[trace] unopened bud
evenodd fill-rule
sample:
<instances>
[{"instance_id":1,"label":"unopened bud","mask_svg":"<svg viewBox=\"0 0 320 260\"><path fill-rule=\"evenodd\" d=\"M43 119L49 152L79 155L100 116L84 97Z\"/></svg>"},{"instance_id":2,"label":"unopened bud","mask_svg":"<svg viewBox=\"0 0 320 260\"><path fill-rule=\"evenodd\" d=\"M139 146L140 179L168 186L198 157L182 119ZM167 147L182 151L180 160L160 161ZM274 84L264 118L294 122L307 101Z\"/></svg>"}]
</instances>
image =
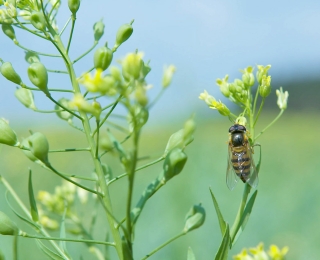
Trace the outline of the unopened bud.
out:
<instances>
[{"instance_id":1,"label":"unopened bud","mask_svg":"<svg viewBox=\"0 0 320 260\"><path fill-rule=\"evenodd\" d=\"M10 17L12 18L16 18L17 16L16 4L15 1L11 3L7 1L8 2L4 3L5 7L7 8L7 12Z\"/></svg>"},{"instance_id":2,"label":"unopened bud","mask_svg":"<svg viewBox=\"0 0 320 260\"><path fill-rule=\"evenodd\" d=\"M113 54L112 50L111 50L105 46L97 49L94 54L94 66L97 70L99 68L103 70L101 71L105 71L109 66L113 58Z\"/></svg>"},{"instance_id":3,"label":"unopened bud","mask_svg":"<svg viewBox=\"0 0 320 260\"><path fill-rule=\"evenodd\" d=\"M13 68L11 63L9 62L5 62L1 65L0 70L2 75L8 80L19 85L22 83L20 76L17 74Z\"/></svg>"},{"instance_id":4,"label":"unopened bud","mask_svg":"<svg viewBox=\"0 0 320 260\"><path fill-rule=\"evenodd\" d=\"M262 78L261 85L259 87L259 93L261 96L261 97L265 98L270 94L271 90L271 76L269 76L263 75Z\"/></svg>"},{"instance_id":5,"label":"unopened bud","mask_svg":"<svg viewBox=\"0 0 320 260\"><path fill-rule=\"evenodd\" d=\"M133 32L133 28L132 25L133 21L129 24L123 24L118 30L116 36L116 46L119 46L129 38Z\"/></svg>"},{"instance_id":6,"label":"unopened bud","mask_svg":"<svg viewBox=\"0 0 320 260\"><path fill-rule=\"evenodd\" d=\"M142 60L143 54L141 53L129 53L125 58L123 61L122 65L123 73L124 77L129 76L133 77L134 79L138 79L140 76L140 74L142 66Z\"/></svg>"},{"instance_id":7,"label":"unopened bud","mask_svg":"<svg viewBox=\"0 0 320 260\"><path fill-rule=\"evenodd\" d=\"M179 174L182 170L187 160L187 155L179 148L174 148L174 149L170 151L166 157L163 166L165 182L171 179L173 177Z\"/></svg>"},{"instance_id":8,"label":"unopened bud","mask_svg":"<svg viewBox=\"0 0 320 260\"><path fill-rule=\"evenodd\" d=\"M264 66L260 65L257 65L258 69L257 74L256 72L256 77L259 84L260 86L262 82L262 79L263 75L269 76L268 75L268 71L271 67L271 65Z\"/></svg>"},{"instance_id":9,"label":"unopened bud","mask_svg":"<svg viewBox=\"0 0 320 260\"><path fill-rule=\"evenodd\" d=\"M254 85L255 80L253 72L254 68L251 66L248 67L243 70L240 71L243 73L242 78L242 80L245 86L248 88Z\"/></svg>"},{"instance_id":10,"label":"unopened bud","mask_svg":"<svg viewBox=\"0 0 320 260\"><path fill-rule=\"evenodd\" d=\"M229 97L230 96L229 85L228 80L229 76L227 75L226 74L225 78L221 79L217 79L216 82L216 83L220 88L221 93L226 97Z\"/></svg>"},{"instance_id":11,"label":"unopened bud","mask_svg":"<svg viewBox=\"0 0 320 260\"><path fill-rule=\"evenodd\" d=\"M40 62L40 58L39 57L36 53L28 51L25 54L25 60L30 64L37 62Z\"/></svg>"},{"instance_id":12,"label":"unopened bud","mask_svg":"<svg viewBox=\"0 0 320 260\"><path fill-rule=\"evenodd\" d=\"M176 67L172 65L167 66L169 67L165 67L162 80L162 86L163 88L167 88L171 83L173 76L173 75L175 72L176 71Z\"/></svg>"},{"instance_id":13,"label":"unopened bud","mask_svg":"<svg viewBox=\"0 0 320 260\"><path fill-rule=\"evenodd\" d=\"M135 97L138 103L143 107L145 107L147 105L148 101L148 97L147 97L145 88L139 84L136 87L135 93Z\"/></svg>"},{"instance_id":14,"label":"unopened bud","mask_svg":"<svg viewBox=\"0 0 320 260\"><path fill-rule=\"evenodd\" d=\"M45 31L46 27L46 21L42 12L35 11L31 13L30 20L31 24L37 29L41 31Z\"/></svg>"},{"instance_id":15,"label":"unopened bud","mask_svg":"<svg viewBox=\"0 0 320 260\"><path fill-rule=\"evenodd\" d=\"M204 223L206 214L205 211L205 209L201 205L194 205L189 211L186 216L186 220L184 230L184 232L188 232L195 229L199 227Z\"/></svg>"},{"instance_id":16,"label":"unopened bud","mask_svg":"<svg viewBox=\"0 0 320 260\"><path fill-rule=\"evenodd\" d=\"M49 95L49 92L47 87L48 81L48 75L47 71L45 67L42 63L38 62L34 62L36 63L32 63L28 68L28 76L31 82L46 94Z\"/></svg>"},{"instance_id":17,"label":"unopened bud","mask_svg":"<svg viewBox=\"0 0 320 260\"><path fill-rule=\"evenodd\" d=\"M104 24L101 19L100 21L96 22L93 27L94 33L94 37L95 41L99 41L102 36L103 36L104 32L105 25Z\"/></svg>"},{"instance_id":18,"label":"unopened bud","mask_svg":"<svg viewBox=\"0 0 320 260\"><path fill-rule=\"evenodd\" d=\"M46 137L42 133L38 132L37 132L28 137L28 142L30 150L30 151L36 158L45 163L49 162L48 161L49 144Z\"/></svg>"},{"instance_id":19,"label":"unopened bud","mask_svg":"<svg viewBox=\"0 0 320 260\"><path fill-rule=\"evenodd\" d=\"M33 109L33 110L36 109L34 102L34 99L32 91L28 89L22 88L18 88L14 93L16 97L22 104L28 108Z\"/></svg>"},{"instance_id":20,"label":"unopened bud","mask_svg":"<svg viewBox=\"0 0 320 260\"><path fill-rule=\"evenodd\" d=\"M61 107L56 104L54 109L58 111L56 113L58 117L62 119L67 121L73 117L73 115L67 111L63 110ZM64 106L64 107L69 108L69 100L65 98L61 98L58 102L59 103Z\"/></svg>"},{"instance_id":21,"label":"unopened bud","mask_svg":"<svg viewBox=\"0 0 320 260\"><path fill-rule=\"evenodd\" d=\"M18 142L17 137L15 133L10 127L8 123L5 119L1 118L0 119L0 142L1 144L5 144L10 146L14 146L18 144Z\"/></svg>"},{"instance_id":22,"label":"unopened bud","mask_svg":"<svg viewBox=\"0 0 320 260\"><path fill-rule=\"evenodd\" d=\"M3 235L17 235L19 231L19 229L15 223L4 213L1 210L0 213L0 234Z\"/></svg>"},{"instance_id":23,"label":"unopened bud","mask_svg":"<svg viewBox=\"0 0 320 260\"><path fill-rule=\"evenodd\" d=\"M75 15L78 10L80 6L80 0L68 0L68 6L73 15Z\"/></svg>"}]
</instances>

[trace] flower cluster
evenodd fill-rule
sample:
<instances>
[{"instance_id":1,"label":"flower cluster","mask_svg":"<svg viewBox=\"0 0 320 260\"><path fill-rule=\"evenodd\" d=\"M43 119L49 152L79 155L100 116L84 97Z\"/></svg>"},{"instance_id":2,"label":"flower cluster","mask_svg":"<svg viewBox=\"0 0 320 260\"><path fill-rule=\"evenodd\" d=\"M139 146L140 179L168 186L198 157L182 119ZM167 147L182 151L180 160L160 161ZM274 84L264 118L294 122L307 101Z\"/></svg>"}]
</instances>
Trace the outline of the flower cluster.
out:
<instances>
[{"instance_id":1,"label":"flower cluster","mask_svg":"<svg viewBox=\"0 0 320 260\"><path fill-rule=\"evenodd\" d=\"M261 243L255 248L250 248L248 251L245 247L238 255L236 255L232 258L235 260L284 260L286 255L288 252L289 248L287 247L280 249L275 245L271 245L268 252L264 251L264 247L263 243Z\"/></svg>"}]
</instances>

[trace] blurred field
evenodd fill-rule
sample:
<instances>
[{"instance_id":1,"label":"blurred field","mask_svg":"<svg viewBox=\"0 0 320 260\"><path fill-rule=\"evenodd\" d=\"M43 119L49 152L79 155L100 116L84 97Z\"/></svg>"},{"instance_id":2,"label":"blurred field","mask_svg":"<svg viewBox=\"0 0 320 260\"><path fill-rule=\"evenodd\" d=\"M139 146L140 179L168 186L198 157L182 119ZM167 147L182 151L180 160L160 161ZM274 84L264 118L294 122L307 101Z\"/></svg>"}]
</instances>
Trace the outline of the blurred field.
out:
<instances>
[{"instance_id":1,"label":"blurred field","mask_svg":"<svg viewBox=\"0 0 320 260\"><path fill-rule=\"evenodd\" d=\"M266 248L275 243L278 247L289 246L288 260L318 259L320 254L319 242L320 238L320 180L319 171L320 167L318 134L320 129L319 114L285 113L283 117L257 141L262 145L262 162L258 195L252 214L244 232L231 252L231 256L237 254L244 247L254 247L260 242L264 242ZM194 142L187 147L188 160L184 171L170 181L154 195L146 206L137 224L134 247L136 260L140 258L179 232L184 227L184 217L193 204L202 203L207 213L205 225L169 245L149 259L186 259L188 246L192 247L197 259L213 259L219 245L221 237L218 223L208 188L211 186L226 220L232 225L242 195L243 185L239 183L234 191L230 192L225 183L226 158L227 154L227 133L230 123L223 119L197 119L197 128ZM27 204L27 181L28 165L33 169L35 190L47 189L52 192L55 186L61 183L59 179L51 173L29 162L19 150L2 146L0 159L1 173L15 188L23 200ZM180 119L173 124L147 127L142 136L140 156L150 156L149 160L143 160L142 164L162 156L168 137L183 126L184 119ZM50 154L50 159L55 167L62 171L71 173L72 170L80 175L90 174L94 168L84 152L77 152L77 159L70 154ZM40 130L47 135L51 149L78 147L85 147L85 142L81 140L81 134L71 130L64 131L61 127L47 129L43 126ZM137 173L134 200L134 205L144 188L156 177L162 167L161 163ZM121 219L124 215L123 202L126 196L126 179L112 185L111 191L117 216ZM38 250L35 241L20 238L19 243L20 252L19 259L45 259L43 253ZM80 253L84 259L93 259L85 246L68 242L69 251L79 259ZM0 236L0 247L7 259L12 259L12 238ZM103 220L105 216L102 211L94 234L97 239L104 239L107 227ZM20 223L5 203L5 189L0 185L0 210L9 214L16 222ZM117 165L117 158L111 157L106 160L113 168L114 175L121 174L122 170ZM85 209L81 209L80 213L83 219L90 221L92 204ZM259 131L274 117L273 112L257 125ZM27 136L27 130L21 129L17 132L21 136ZM12 204L17 208L11 197ZM23 225L23 229L30 230Z\"/></svg>"}]
</instances>

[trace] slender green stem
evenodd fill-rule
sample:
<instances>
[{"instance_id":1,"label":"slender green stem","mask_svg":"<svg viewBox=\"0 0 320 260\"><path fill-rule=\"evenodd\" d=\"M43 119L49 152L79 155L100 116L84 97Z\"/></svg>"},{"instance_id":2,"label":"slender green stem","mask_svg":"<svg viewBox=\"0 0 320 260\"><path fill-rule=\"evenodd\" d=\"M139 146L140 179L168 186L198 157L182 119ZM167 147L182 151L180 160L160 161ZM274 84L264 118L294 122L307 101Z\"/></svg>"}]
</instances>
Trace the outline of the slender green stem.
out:
<instances>
[{"instance_id":1,"label":"slender green stem","mask_svg":"<svg viewBox=\"0 0 320 260\"><path fill-rule=\"evenodd\" d=\"M148 105L148 109L150 109L153 105L157 104L156 103L160 98L163 94L165 90L165 88L161 88L161 90L157 95L155 99Z\"/></svg>"},{"instance_id":2,"label":"slender green stem","mask_svg":"<svg viewBox=\"0 0 320 260\"><path fill-rule=\"evenodd\" d=\"M143 169L155 164L165 159L163 158L165 157L161 157L157 159L156 160L141 166L136 169L135 172L136 172ZM128 175L128 173L126 172L114 178L107 183L107 185L109 185L118 180Z\"/></svg>"},{"instance_id":3,"label":"slender green stem","mask_svg":"<svg viewBox=\"0 0 320 260\"><path fill-rule=\"evenodd\" d=\"M230 234L231 241L233 242L240 227L239 226L242 216L247 200L249 194L251 189L250 185L249 185L246 183L244 187L243 195L242 198L239 209L234 222L231 229Z\"/></svg>"},{"instance_id":4,"label":"slender green stem","mask_svg":"<svg viewBox=\"0 0 320 260\"><path fill-rule=\"evenodd\" d=\"M274 120L266 127L254 138L254 143L258 138L259 137L270 127L281 117L284 111L285 110L281 110L280 112Z\"/></svg>"},{"instance_id":5,"label":"slender green stem","mask_svg":"<svg viewBox=\"0 0 320 260\"><path fill-rule=\"evenodd\" d=\"M65 92L74 93L74 91L72 90L56 89L48 89L49 92ZM23 88L36 91L43 91L38 88L32 88L27 86L23 83L22 83L19 85Z\"/></svg>"},{"instance_id":6,"label":"slender green stem","mask_svg":"<svg viewBox=\"0 0 320 260\"><path fill-rule=\"evenodd\" d=\"M69 18L62 29L59 34L59 36L61 36L70 22L72 18L70 16Z\"/></svg>"},{"instance_id":7,"label":"slender green stem","mask_svg":"<svg viewBox=\"0 0 320 260\"><path fill-rule=\"evenodd\" d=\"M54 99L53 99L51 95L47 95L48 98L57 105L66 111L67 111L71 114L78 118L82 121L83 121L83 118L67 108L58 102Z\"/></svg>"},{"instance_id":8,"label":"slender green stem","mask_svg":"<svg viewBox=\"0 0 320 260\"><path fill-rule=\"evenodd\" d=\"M14 236L13 241L13 260L18 260L18 236Z\"/></svg>"},{"instance_id":9,"label":"slender green stem","mask_svg":"<svg viewBox=\"0 0 320 260\"><path fill-rule=\"evenodd\" d=\"M69 51L71 43L74 30L76 19L76 17L73 13L71 17L72 18L72 22L71 29L68 42L66 50L67 53L69 53Z\"/></svg>"},{"instance_id":10,"label":"slender green stem","mask_svg":"<svg viewBox=\"0 0 320 260\"><path fill-rule=\"evenodd\" d=\"M100 120L98 118L96 121L96 134L97 132L96 139L96 149L95 154L96 158L98 158L99 150L99 133L100 129L99 124Z\"/></svg>"},{"instance_id":11,"label":"slender green stem","mask_svg":"<svg viewBox=\"0 0 320 260\"><path fill-rule=\"evenodd\" d=\"M188 232L183 232L173 237L155 249L148 254L140 260L144 260L148 258L157 252L161 249L163 248L170 243L186 234Z\"/></svg>"},{"instance_id":12,"label":"slender green stem","mask_svg":"<svg viewBox=\"0 0 320 260\"><path fill-rule=\"evenodd\" d=\"M36 108L35 109L31 109L34 111L40 113L55 113L60 111L58 110L40 110Z\"/></svg>"},{"instance_id":13,"label":"slender green stem","mask_svg":"<svg viewBox=\"0 0 320 260\"><path fill-rule=\"evenodd\" d=\"M104 195L99 192L91 189L83 185L78 183L67 177L66 176L55 169L49 164L46 164L46 167L53 171L55 173L59 176L68 181L81 188L86 190L90 192L98 195L104 197L102 196Z\"/></svg>"},{"instance_id":14,"label":"slender green stem","mask_svg":"<svg viewBox=\"0 0 320 260\"><path fill-rule=\"evenodd\" d=\"M19 197L11 186L6 180L3 176L0 175L0 182L2 182L8 191L17 203L18 205L29 219L32 220L32 218L29 211ZM50 241L50 242L60 255L64 257L64 259L69 259L56 243L54 241ZM48 237L50 236L41 226L39 229L42 235Z\"/></svg>"},{"instance_id":15,"label":"slender green stem","mask_svg":"<svg viewBox=\"0 0 320 260\"><path fill-rule=\"evenodd\" d=\"M61 55L53 54L42 53L40 52L31 50L21 45L17 42L16 41L16 45L21 48L29 52L30 52L34 53L38 55L52 57L56 57L61 58Z\"/></svg>"},{"instance_id":16,"label":"slender green stem","mask_svg":"<svg viewBox=\"0 0 320 260\"><path fill-rule=\"evenodd\" d=\"M23 232L24 233L18 235L25 238L33 238L43 240L51 240L62 241L77 242L90 243L106 245L115 247L115 243L111 242L102 241L96 240L78 239L58 238L60 237L48 237L36 236L28 234Z\"/></svg>"},{"instance_id":17,"label":"slender green stem","mask_svg":"<svg viewBox=\"0 0 320 260\"><path fill-rule=\"evenodd\" d=\"M49 153L62 152L68 152L83 151L91 151L91 148L68 148L64 149L60 149L54 150L50 150Z\"/></svg>"},{"instance_id":18,"label":"slender green stem","mask_svg":"<svg viewBox=\"0 0 320 260\"><path fill-rule=\"evenodd\" d=\"M44 36L39 34L32 30L31 30L27 27L22 24L16 17L15 19L20 26L20 28L29 32L32 34L36 35L37 36L46 40L49 40Z\"/></svg>"},{"instance_id":19,"label":"slender green stem","mask_svg":"<svg viewBox=\"0 0 320 260\"><path fill-rule=\"evenodd\" d=\"M264 106L265 98L262 99L262 100L258 111L254 122L253 127L255 126L257 122L263 107Z\"/></svg>"},{"instance_id":20,"label":"slender green stem","mask_svg":"<svg viewBox=\"0 0 320 260\"><path fill-rule=\"evenodd\" d=\"M57 70L47 69L48 72L55 73L68 74L68 72L66 71Z\"/></svg>"},{"instance_id":21,"label":"slender green stem","mask_svg":"<svg viewBox=\"0 0 320 260\"><path fill-rule=\"evenodd\" d=\"M73 61L73 65L74 64L85 56L89 53L97 46L98 42L99 41L95 41L93 45L93 46L80 56Z\"/></svg>"},{"instance_id":22,"label":"slender green stem","mask_svg":"<svg viewBox=\"0 0 320 260\"><path fill-rule=\"evenodd\" d=\"M253 111L253 115L255 115L256 110L256 106L259 94L259 85L256 91L255 99L254 100Z\"/></svg>"}]
</instances>

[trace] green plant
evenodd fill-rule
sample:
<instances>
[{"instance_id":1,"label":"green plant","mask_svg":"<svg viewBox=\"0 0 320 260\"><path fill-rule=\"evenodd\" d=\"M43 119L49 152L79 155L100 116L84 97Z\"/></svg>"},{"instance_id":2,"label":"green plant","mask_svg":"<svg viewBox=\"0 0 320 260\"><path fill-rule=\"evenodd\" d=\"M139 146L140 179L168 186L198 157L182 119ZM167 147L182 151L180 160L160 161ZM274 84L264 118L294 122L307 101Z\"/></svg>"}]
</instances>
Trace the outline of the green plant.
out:
<instances>
[{"instance_id":1,"label":"green plant","mask_svg":"<svg viewBox=\"0 0 320 260\"><path fill-rule=\"evenodd\" d=\"M161 90L153 102L149 102L147 94L149 87L146 78L151 69L149 62L143 61L143 53L136 51L128 54L121 61L120 68L112 65L115 52L128 40L133 32L133 21L123 25L118 29L113 47L109 48L107 43L95 50L92 64L81 76L75 69L75 64L79 62L98 45L104 33L104 24L101 19L93 25L93 46L74 60L70 55L73 33L75 29L77 11L81 8L79 0L68 0L70 17L63 28L59 30L56 25L56 18L61 5L59 1L6 1L0 15L3 33L11 39L16 46L26 51L25 59L29 64L27 71L28 78L34 87L29 86L26 79L22 77L14 70L13 65L0 59L1 64L0 71L6 79L19 86L14 94L22 104L35 112L56 114L59 118L67 122L76 131L80 131L87 142L87 148L65 148L54 150L49 149L50 142L43 133L30 131L30 136L21 141L5 119L0 119L0 143L22 150L30 160L62 178L65 182L56 188L54 194L41 190L36 197L32 183L32 171L29 169L29 181L28 185L30 208L25 206L3 175L0 180L24 214L12 207L13 212L23 221L31 226L38 233L32 234L24 231L1 211L0 230L2 235L11 235L37 239L39 248L51 259L71 259L65 241L80 242L85 243L93 254L99 259L103 259L103 253L97 245L101 244L114 249L119 259L133 259L134 249L133 243L136 224L148 200L167 182L182 171L187 160L185 147L192 142L195 126L192 117L188 120L183 128L172 135L162 156L144 165L140 165L139 144L142 129L148 120L149 111L171 82L175 69L173 65L166 67L164 72ZM50 153L75 153L80 151L86 152L93 164L94 174L79 175L72 173L65 173L50 161ZM95 196L96 211L101 207L105 212L105 226L106 240L95 240L91 232L99 215L93 214L90 226L80 218L78 209L75 205L78 199L85 207L89 192ZM163 161L163 167L157 178L146 187L135 206L133 196L136 175L139 170ZM205 212L201 205L194 205L187 215L184 229L176 236L146 255L144 260L175 239L201 226L205 218ZM44 53L24 47L18 40L15 29L27 31L31 36L52 44L56 50L55 54ZM123 178L127 178L128 186L123 188L128 197L122 203L125 212L124 216L115 215L112 204L120 202L111 198L109 190L111 185ZM54 103L54 109L49 111L38 109L33 94L34 90L43 92L43 97ZM68 74L70 84L64 88L58 89L50 87L51 78L54 73L57 77ZM40 60L44 56L48 58L62 59L66 68L59 70L47 69L47 63ZM105 161L106 156L118 161L125 173L113 175L113 170ZM60 237L55 237L49 234L47 230L55 230L60 228ZM62 36L70 28L68 40L63 43ZM121 105L125 112L119 115L115 111ZM56 93L65 94L63 98L56 100ZM119 118L123 121L119 123L111 117ZM45 244L41 240L49 240L51 245Z\"/></svg>"}]
</instances>

